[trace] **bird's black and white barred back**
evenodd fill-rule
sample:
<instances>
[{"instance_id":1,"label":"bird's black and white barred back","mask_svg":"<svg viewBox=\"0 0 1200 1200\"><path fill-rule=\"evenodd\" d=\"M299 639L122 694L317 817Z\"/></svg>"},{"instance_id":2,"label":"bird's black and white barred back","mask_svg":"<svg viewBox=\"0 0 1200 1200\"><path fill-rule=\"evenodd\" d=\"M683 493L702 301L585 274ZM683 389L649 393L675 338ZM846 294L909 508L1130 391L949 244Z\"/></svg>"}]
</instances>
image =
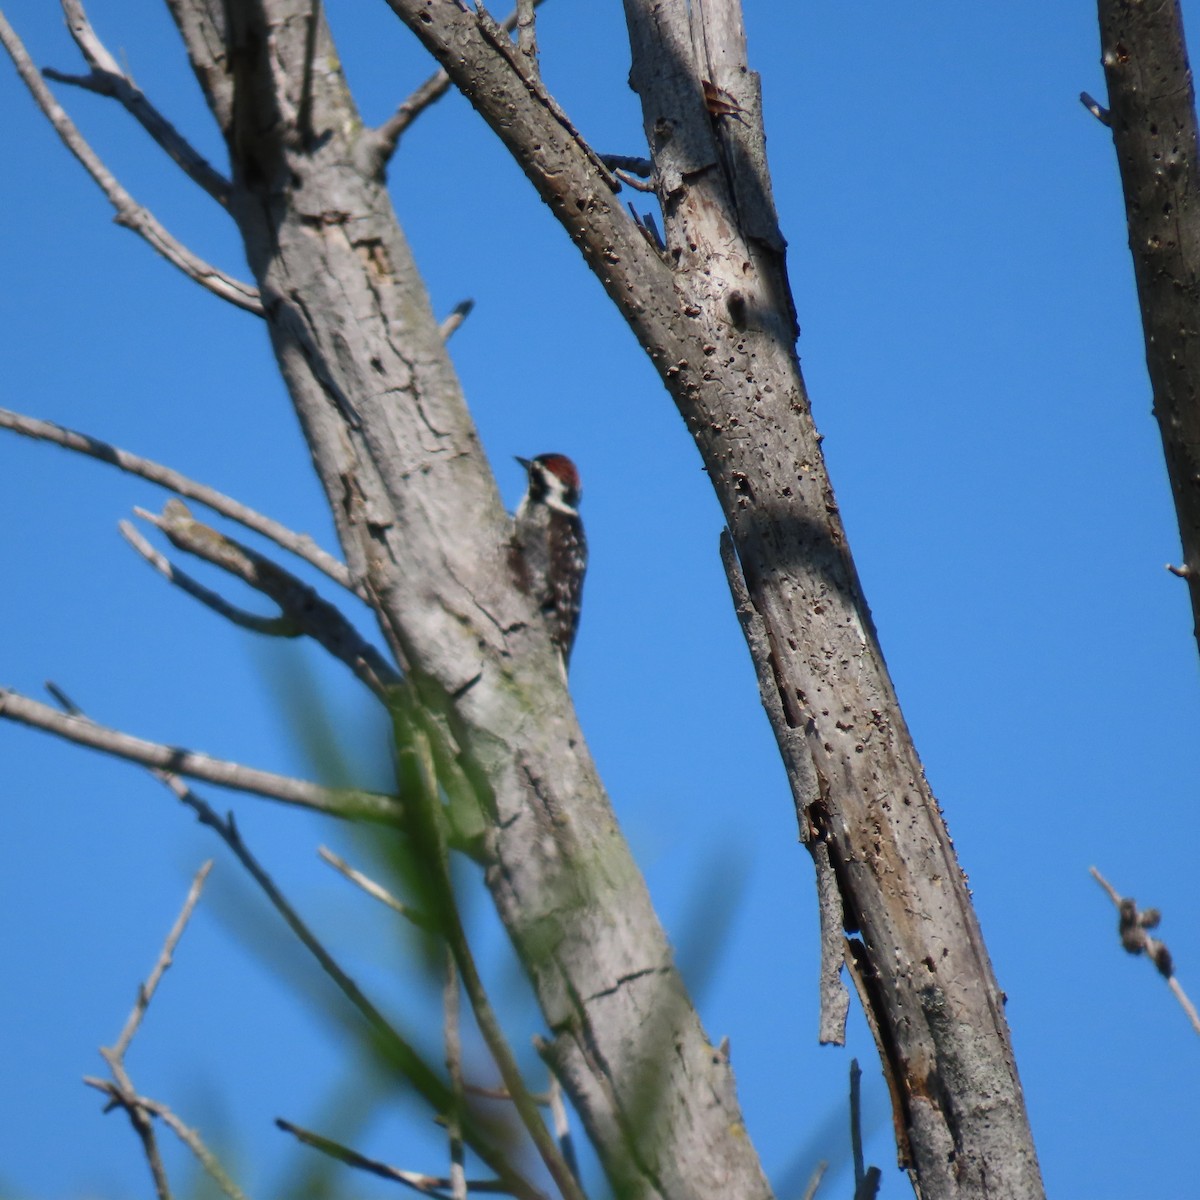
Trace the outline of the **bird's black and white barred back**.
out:
<instances>
[{"instance_id":1,"label":"bird's black and white barred back","mask_svg":"<svg viewBox=\"0 0 1200 1200\"><path fill-rule=\"evenodd\" d=\"M573 461L564 455L552 453L529 459L517 458L527 472L527 489L515 516L513 568L519 586L537 603L566 670L577 632L587 560L586 540L578 509L581 493L579 473Z\"/></svg>"}]
</instances>

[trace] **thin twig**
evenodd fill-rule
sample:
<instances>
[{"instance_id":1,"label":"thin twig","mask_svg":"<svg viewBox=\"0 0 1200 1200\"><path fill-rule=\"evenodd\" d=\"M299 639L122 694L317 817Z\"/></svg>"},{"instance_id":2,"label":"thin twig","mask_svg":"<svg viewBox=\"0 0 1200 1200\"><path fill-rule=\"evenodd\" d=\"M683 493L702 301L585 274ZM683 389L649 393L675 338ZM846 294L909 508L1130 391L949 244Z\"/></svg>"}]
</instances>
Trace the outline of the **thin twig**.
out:
<instances>
[{"instance_id":1,"label":"thin twig","mask_svg":"<svg viewBox=\"0 0 1200 1200\"><path fill-rule=\"evenodd\" d=\"M170 582L221 616L240 627L263 635L290 638L301 636L304 631L297 621L289 616L265 617L239 608L201 584L152 547L129 521L123 520L117 524L121 534L145 560Z\"/></svg>"},{"instance_id":2,"label":"thin twig","mask_svg":"<svg viewBox=\"0 0 1200 1200\"><path fill-rule=\"evenodd\" d=\"M394 1027L341 967L307 925L244 843L231 814L222 820L200 797L191 792L186 802L199 814L202 822L218 834L257 883L288 926L342 993L365 1019L393 1059L398 1062L406 1079L436 1112L446 1112L449 1102L448 1091L415 1049ZM471 1147L497 1174L504 1183L503 1189L527 1200L544 1200L542 1194L512 1168L501 1152L477 1130L464 1132Z\"/></svg>"},{"instance_id":3,"label":"thin twig","mask_svg":"<svg viewBox=\"0 0 1200 1200\"><path fill-rule=\"evenodd\" d=\"M444 70L439 70L431 75L406 98L389 118L374 131L371 146L377 170L382 170L395 152L401 138L418 116L448 92L450 88L450 78Z\"/></svg>"},{"instance_id":4,"label":"thin twig","mask_svg":"<svg viewBox=\"0 0 1200 1200\"><path fill-rule=\"evenodd\" d=\"M1111 127L1111 112L1098 103L1087 91L1080 93L1079 99L1085 108L1098 120L1107 127Z\"/></svg>"},{"instance_id":5,"label":"thin twig","mask_svg":"<svg viewBox=\"0 0 1200 1200\"><path fill-rule=\"evenodd\" d=\"M0 687L0 717L46 731L63 739L159 770L170 771L216 785L253 794L340 818L354 817L396 823L404 820L404 807L395 797L366 791L329 789L305 780L277 774L173 746L144 740L95 722L80 715L66 715L10 689Z\"/></svg>"},{"instance_id":6,"label":"thin twig","mask_svg":"<svg viewBox=\"0 0 1200 1200\"><path fill-rule=\"evenodd\" d=\"M874 1200L879 1189L881 1178L881 1170L874 1166L864 1168L861 1125L861 1069L856 1058L852 1058L850 1069L850 1102L851 1140L855 1181L854 1200Z\"/></svg>"},{"instance_id":7,"label":"thin twig","mask_svg":"<svg viewBox=\"0 0 1200 1200\"><path fill-rule=\"evenodd\" d=\"M245 1199L204 1145L198 1134L189 1128L164 1106L138 1094L124 1064L125 1055L142 1022L163 975L172 963L175 950L192 916L213 863L208 859L196 873L181 911L168 934L149 977L140 985L134 1007L113 1047L102 1047L100 1051L112 1075L111 1081L88 1076L83 1079L85 1083L109 1095L109 1107L120 1107L126 1112L143 1145L159 1200L170 1200L171 1194L150 1116L155 1116L165 1121L195 1153L210 1174L232 1200ZM55 689L66 706L76 707Z\"/></svg>"},{"instance_id":8,"label":"thin twig","mask_svg":"<svg viewBox=\"0 0 1200 1200\"><path fill-rule=\"evenodd\" d=\"M99 38L89 21L80 0L62 0L62 6L71 35L91 70L87 76L70 75L44 67L43 76L54 81L79 87L116 100L135 118L166 153L190 178L225 208L229 207L231 184L179 132L144 95Z\"/></svg>"},{"instance_id":9,"label":"thin twig","mask_svg":"<svg viewBox=\"0 0 1200 1200\"><path fill-rule=\"evenodd\" d=\"M127 1095L115 1083L93 1076L84 1076L83 1083L109 1095L110 1104L124 1108L131 1104L141 1112L154 1116L168 1126L199 1161L205 1170L230 1200L247 1200L246 1196L226 1173L215 1155L207 1146L197 1131L185 1123L166 1105L149 1097L132 1092Z\"/></svg>"},{"instance_id":10,"label":"thin twig","mask_svg":"<svg viewBox=\"0 0 1200 1200\"><path fill-rule=\"evenodd\" d=\"M863 1181L865 1173L861 1127L861 1069L856 1058L852 1058L850 1065L850 1084L849 1099L851 1146L856 1194Z\"/></svg>"},{"instance_id":11,"label":"thin twig","mask_svg":"<svg viewBox=\"0 0 1200 1200\"><path fill-rule=\"evenodd\" d=\"M444 70L439 70L430 76L407 98L400 104L394 113L369 136L368 151L372 172L381 172L393 155L402 136L419 116L450 90L450 78ZM517 27L519 9L515 9L501 23L500 28L509 34ZM533 8L539 7L543 0L534 0Z\"/></svg>"},{"instance_id":12,"label":"thin twig","mask_svg":"<svg viewBox=\"0 0 1200 1200\"><path fill-rule=\"evenodd\" d=\"M518 48L528 61L529 69L535 77L540 75L534 10L536 6L536 0L517 0L516 10L518 41Z\"/></svg>"},{"instance_id":13,"label":"thin twig","mask_svg":"<svg viewBox=\"0 0 1200 1200\"><path fill-rule=\"evenodd\" d=\"M318 940L244 843L231 813L222 819L209 804L188 786L174 770L156 769L152 772L187 806L196 814L201 823L214 830L255 881L295 935L351 1003L367 1021L382 1047L418 1093L439 1113L447 1109L447 1090L409 1042L391 1025ZM510 1165L505 1156L473 1123L463 1131L468 1145L498 1176L499 1184L475 1183L476 1190L505 1192L524 1200L546 1200L543 1194ZM52 692L77 721L83 719L78 706L56 687L50 685ZM144 1109L171 1123L170 1111L139 1096L139 1110ZM106 1082L88 1079L84 1081L108 1091ZM182 1138L188 1130L181 1124L171 1126ZM4 715L3 701L8 694L0 688L0 716ZM169 1195L162 1195L159 1200L169 1200Z\"/></svg>"},{"instance_id":14,"label":"thin twig","mask_svg":"<svg viewBox=\"0 0 1200 1200\"><path fill-rule=\"evenodd\" d=\"M619 168L613 168L613 174L626 185L638 191L649 193L656 191L653 183L647 180L640 179L631 173Z\"/></svg>"},{"instance_id":15,"label":"thin twig","mask_svg":"<svg viewBox=\"0 0 1200 1200\"><path fill-rule=\"evenodd\" d=\"M320 857L345 877L369 895L378 900L418 927L428 930L434 929L435 924L431 919L399 900L378 883L351 866L339 856L325 846L320 846L317 851Z\"/></svg>"},{"instance_id":16,"label":"thin twig","mask_svg":"<svg viewBox=\"0 0 1200 1200\"><path fill-rule=\"evenodd\" d=\"M308 926L245 844L231 813L223 818L202 798L176 778L164 779L181 800L196 812L202 824L214 830L258 885L292 932L343 994L364 1018L411 1085L437 1112L445 1112L448 1100L447 1090L414 1048L395 1028L342 968ZM494 1170L504 1183L504 1190L528 1200L544 1200L542 1194L512 1168L499 1150L491 1145L478 1130L467 1131L467 1139L473 1150Z\"/></svg>"},{"instance_id":17,"label":"thin twig","mask_svg":"<svg viewBox=\"0 0 1200 1200\"><path fill-rule=\"evenodd\" d=\"M622 171L648 179L652 176L654 168L652 160L642 157L611 154L612 155L602 155L601 159L607 167L615 172Z\"/></svg>"},{"instance_id":18,"label":"thin twig","mask_svg":"<svg viewBox=\"0 0 1200 1200\"><path fill-rule=\"evenodd\" d=\"M449 1190L452 1185L450 1178L432 1176L417 1172L406 1171L367 1157L337 1142L305 1129L281 1118L277 1118L275 1124L281 1130L291 1134L301 1142L345 1164L394 1182L400 1183L423 1194L452 1200ZM505 1193L508 1188L499 1180L472 1180L467 1183L470 1191L486 1193Z\"/></svg>"},{"instance_id":19,"label":"thin twig","mask_svg":"<svg viewBox=\"0 0 1200 1200\"><path fill-rule=\"evenodd\" d=\"M447 317L440 324L439 331L443 341L448 341L451 336L463 323L473 309L475 303L473 299L466 299L458 303Z\"/></svg>"},{"instance_id":20,"label":"thin twig","mask_svg":"<svg viewBox=\"0 0 1200 1200\"><path fill-rule=\"evenodd\" d=\"M576 1180L580 1180L580 1172L561 1084L554 1073L550 1072L548 1092L548 1104L551 1114L554 1130L563 1158Z\"/></svg>"},{"instance_id":21,"label":"thin twig","mask_svg":"<svg viewBox=\"0 0 1200 1200\"><path fill-rule=\"evenodd\" d=\"M140 1140L154 1183L157 1200L172 1200L170 1185L158 1146L153 1124L148 1114L150 1106L147 1098L141 1097L131 1088L127 1090L121 1087L118 1083L93 1076L83 1076L83 1083L105 1093L110 1098L105 1108L106 1113L114 1108L123 1108Z\"/></svg>"},{"instance_id":22,"label":"thin twig","mask_svg":"<svg viewBox=\"0 0 1200 1200\"><path fill-rule=\"evenodd\" d=\"M148 978L139 988L136 1002L116 1042L105 1054L122 1060L144 1017L150 1003L166 970L172 965L174 952L198 902L206 880L213 866L213 860L209 859L202 864L194 877L184 904L162 947L160 953Z\"/></svg>"},{"instance_id":23,"label":"thin twig","mask_svg":"<svg viewBox=\"0 0 1200 1200\"><path fill-rule=\"evenodd\" d=\"M1132 955L1145 954L1167 981L1169 987L1184 1010L1195 1031L1200 1035L1200 1015L1177 979L1172 956L1165 943L1147 932L1160 924L1161 914L1157 908L1139 909L1134 898L1122 896L1093 865L1089 871L1117 907L1119 915L1118 934L1124 949Z\"/></svg>"},{"instance_id":24,"label":"thin twig","mask_svg":"<svg viewBox=\"0 0 1200 1200\"><path fill-rule=\"evenodd\" d=\"M460 984L454 954L446 947L446 975L443 992L445 1058L450 1085L452 1104L445 1118L449 1142L451 1193L454 1200L466 1200L468 1191L464 1162L464 1147L462 1135L462 1115L465 1110L460 1028Z\"/></svg>"},{"instance_id":25,"label":"thin twig","mask_svg":"<svg viewBox=\"0 0 1200 1200\"><path fill-rule=\"evenodd\" d=\"M317 545L310 536L298 533L206 485L195 481L172 469L85 434L42 420L0 408L0 427L33 439L50 442L66 449L92 457L200 503L274 542L307 562L364 600L365 592L355 585L346 566Z\"/></svg>"},{"instance_id":26,"label":"thin twig","mask_svg":"<svg viewBox=\"0 0 1200 1200\"><path fill-rule=\"evenodd\" d=\"M133 511L159 528L176 547L219 567L274 600L285 617L345 665L385 703L391 691L402 683L398 672L356 629L336 607L319 596L316 591L270 559L194 518L182 501L172 498L159 516L138 507Z\"/></svg>"},{"instance_id":27,"label":"thin twig","mask_svg":"<svg viewBox=\"0 0 1200 1200\"><path fill-rule=\"evenodd\" d=\"M1110 899L1119 910L1122 899L1120 894L1094 866L1088 869L1090 873L1093 877L1107 893Z\"/></svg>"},{"instance_id":28,"label":"thin twig","mask_svg":"<svg viewBox=\"0 0 1200 1200\"><path fill-rule=\"evenodd\" d=\"M117 222L141 236L161 255L194 281L214 294L246 311L262 316L263 310L257 289L228 275L195 255L167 231L149 211L137 203L119 183L91 148L71 119L57 102L32 62L23 43L0 12L0 39L31 95L67 147L98 184L115 210Z\"/></svg>"},{"instance_id":29,"label":"thin twig","mask_svg":"<svg viewBox=\"0 0 1200 1200\"><path fill-rule=\"evenodd\" d=\"M814 1200L823 1177L829 1165L827 1160L821 1160L817 1164L812 1173L802 1196L802 1200Z\"/></svg>"}]
</instances>

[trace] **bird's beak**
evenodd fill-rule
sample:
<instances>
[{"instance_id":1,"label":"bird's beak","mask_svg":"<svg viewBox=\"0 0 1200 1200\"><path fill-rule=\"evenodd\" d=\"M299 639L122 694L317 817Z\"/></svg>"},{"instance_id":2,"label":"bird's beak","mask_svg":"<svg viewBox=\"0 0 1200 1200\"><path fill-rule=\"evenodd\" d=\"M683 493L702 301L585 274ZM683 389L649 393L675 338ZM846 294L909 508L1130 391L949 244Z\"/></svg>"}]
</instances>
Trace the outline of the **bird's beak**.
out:
<instances>
[{"instance_id":1,"label":"bird's beak","mask_svg":"<svg viewBox=\"0 0 1200 1200\"><path fill-rule=\"evenodd\" d=\"M527 471L528 471L531 465L530 460L519 456L514 456L516 461Z\"/></svg>"}]
</instances>

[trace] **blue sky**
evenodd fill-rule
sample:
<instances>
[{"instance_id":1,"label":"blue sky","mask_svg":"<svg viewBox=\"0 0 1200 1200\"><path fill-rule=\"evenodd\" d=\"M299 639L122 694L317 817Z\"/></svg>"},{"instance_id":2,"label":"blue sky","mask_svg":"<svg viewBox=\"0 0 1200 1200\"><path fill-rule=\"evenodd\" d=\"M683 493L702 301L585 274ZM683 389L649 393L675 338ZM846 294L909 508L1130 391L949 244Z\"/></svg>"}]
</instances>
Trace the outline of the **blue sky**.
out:
<instances>
[{"instance_id":1,"label":"blue sky","mask_svg":"<svg viewBox=\"0 0 1200 1200\"><path fill-rule=\"evenodd\" d=\"M762 73L771 162L802 330L799 350L851 543L908 720L969 878L1002 988L1049 1192L1090 1198L1189 1195L1178 1160L1200 1120L1197 1039L1152 968L1119 951L1113 909L1086 872L1095 863L1120 889L1160 908L1183 986L1200 993L1195 857L1200 676L1184 585L1162 569L1180 553L1150 397L1110 136L1076 101L1080 89L1104 96L1094 10L1086 4L785 5L746 0L751 62ZM478 304L452 349L504 496L514 506L523 484L512 455L564 450L581 464L592 560L572 686L588 738L715 1039L727 1034L751 1134L781 1189L817 1157L841 1155L849 1055L865 1065L870 1157L885 1169L884 1195L903 1196L873 1045L855 1014L848 1052L816 1047L816 922L812 876L718 561L719 512L682 424L634 342L544 207L466 105L451 96L410 131L391 170L393 196L440 313L468 295ZM49 1200L148 1194L134 1136L78 1079L101 1068L95 1047L114 1039L200 860L218 858L210 890L129 1058L136 1084L209 1132L253 1195L269 1196L305 1158L270 1126L275 1115L319 1126L347 1042L339 1027L290 1000L296 985L329 1000L215 842L144 772L0 722L0 1051L10 1095L0 1133L0 1192ZM259 322L198 290L112 222L107 204L0 63L6 230L0 237L1 404L82 429L204 480L333 547L332 530ZM161 507L163 493L93 462L5 434L0 437L0 683L34 694L52 678L98 719L142 735L301 775L327 768L297 724L320 703L361 779L381 781L384 735L358 687L313 652L257 643L172 590L127 550L115 527L134 505ZM354 971L415 1029L430 1011L388 922L315 858L322 840L364 856L341 832L263 802L209 791ZM539 19L545 79L601 152L638 153L643 147L619 5L550 0ZM60 89L72 113L127 188L195 251L244 276L235 231L110 101ZM147 93L218 163L221 150L163 8L156 0L94 0L89 16ZM366 120L379 122L431 69L384 5L327 6ZM441 1169L425 1119L394 1102L363 1133L360 1145L411 1169ZM5 7L39 65L81 69L54 5L16 0ZM481 906L475 911L491 975L515 1014L522 991ZM712 898L729 899L719 939L712 933ZM511 1019L518 1044L538 1027L528 1013Z\"/></svg>"}]
</instances>

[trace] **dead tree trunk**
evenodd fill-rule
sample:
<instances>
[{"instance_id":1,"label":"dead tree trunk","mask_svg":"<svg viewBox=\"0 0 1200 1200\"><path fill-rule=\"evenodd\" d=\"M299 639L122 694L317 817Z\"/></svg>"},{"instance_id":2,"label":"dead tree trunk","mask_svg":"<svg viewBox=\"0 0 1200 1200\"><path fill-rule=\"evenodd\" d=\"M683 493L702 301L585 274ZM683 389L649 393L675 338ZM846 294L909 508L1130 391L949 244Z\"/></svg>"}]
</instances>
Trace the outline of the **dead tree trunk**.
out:
<instances>
[{"instance_id":1,"label":"dead tree trunk","mask_svg":"<svg viewBox=\"0 0 1200 1200\"><path fill-rule=\"evenodd\" d=\"M1182 541L1183 563L1173 570L1187 580L1196 635L1200 644L1200 163L1194 93L1178 0L1154 4L1124 0L1098 0L1102 56L1110 109L1097 112L1111 128L1124 194L1130 246L1141 309L1154 412L1160 431Z\"/></svg>"},{"instance_id":2,"label":"dead tree trunk","mask_svg":"<svg viewBox=\"0 0 1200 1200\"><path fill-rule=\"evenodd\" d=\"M1037 1196L1043 1192L999 992L960 868L898 706L849 554L794 352L795 321L766 164L757 77L748 68L739 0L692 0L691 6L625 0L633 54L632 85L640 96L667 241L660 249L618 206L608 172L569 124L515 48L458 5L388 0L499 135L564 226L647 350L697 442L727 519L740 570L733 589L748 594L751 640L779 743L789 765L803 838L836 878L850 939L846 951L891 1084L901 1159L924 1196Z\"/></svg>"}]
</instances>

